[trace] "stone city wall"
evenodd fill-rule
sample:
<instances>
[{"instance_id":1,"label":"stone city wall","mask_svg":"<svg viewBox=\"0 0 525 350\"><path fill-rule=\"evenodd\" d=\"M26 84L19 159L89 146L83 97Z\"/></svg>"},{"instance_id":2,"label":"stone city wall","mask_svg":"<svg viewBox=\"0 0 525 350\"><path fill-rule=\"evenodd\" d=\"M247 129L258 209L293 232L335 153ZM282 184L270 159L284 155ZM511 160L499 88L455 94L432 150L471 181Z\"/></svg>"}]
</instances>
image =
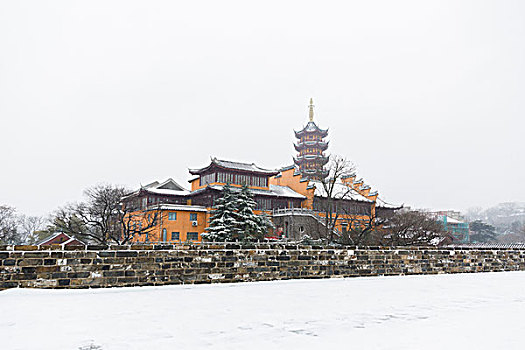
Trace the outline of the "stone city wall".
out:
<instances>
[{"instance_id":1,"label":"stone city wall","mask_svg":"<svg viewBox=\"0 0 525 350\"><path fill-rule=\"evenodd\" d=\"M21 287L32 288L83 288L135 286L277 280L286 279L424 274L506 271L525 270L525 249L480 248L378 247L348 247L344 249L335 249L327 247L278 244L255 244L249 245L227 244L200 244L196 245L153 245L65 247L57 246L0 246L0 289Z\"/></svg>"}]
</instances>

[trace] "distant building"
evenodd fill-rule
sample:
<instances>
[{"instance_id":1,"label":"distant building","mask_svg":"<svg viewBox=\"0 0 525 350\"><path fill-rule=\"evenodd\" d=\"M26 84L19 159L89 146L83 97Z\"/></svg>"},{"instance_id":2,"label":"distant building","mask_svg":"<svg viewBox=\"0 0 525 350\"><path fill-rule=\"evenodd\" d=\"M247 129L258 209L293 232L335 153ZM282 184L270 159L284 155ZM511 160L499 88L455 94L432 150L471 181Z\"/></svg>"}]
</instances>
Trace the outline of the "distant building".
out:
<instances>
[{"instance_id":1,"label":"distant building","mask_svg":"<svg viewBox=\"0 0 525 350\"><path fill-rule=\"evenodd\" d=\"M288 187L271 184L270 177L277 175L279 171L260 168L254 164L229 161L212 158L210 164L205 167L197 169L190 169L190 174L197 176L189 181L191 185L191 191L186 190L170 178L162 183L155 182L143 187L123 198L123 204L131 213L146 212L157 215L158 219L154 229L140 237L134 237L132 241L149 242L170 242L201 241L201 236L208 224L214 201L222 196L222 189L229 182L233 192L238 192L244 184L248 186L257 204L255 210L256 214L271 213L272 209L279 208L300 207L305 197ZM136 225L145 225L140 220Z\"/></svg>"},{"instance_id":2,"label":"distant building","mask_svg":"<svg viewBox=\"0 0 525 350\"><path fill-rule=\"evenodd\" d=\"M447 210L449 211L438 211L430 213L435 217L437 221L441 223L446 231L451 234L454 240L454 243L469 243L470 239L469 223L466 221L459 211Z\"/></svg>"}]
</instances>

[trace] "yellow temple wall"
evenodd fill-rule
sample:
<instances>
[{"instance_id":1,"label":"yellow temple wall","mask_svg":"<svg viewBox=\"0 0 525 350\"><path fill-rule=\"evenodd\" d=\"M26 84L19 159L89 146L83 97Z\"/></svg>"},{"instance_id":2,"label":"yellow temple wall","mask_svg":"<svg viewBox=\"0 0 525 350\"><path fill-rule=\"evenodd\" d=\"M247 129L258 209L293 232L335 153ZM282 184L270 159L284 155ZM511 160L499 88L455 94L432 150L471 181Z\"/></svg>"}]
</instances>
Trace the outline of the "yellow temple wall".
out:
<instances>
[{"instance_id":1,"label":"yellow temple wall","mask_svg":"<svg viewBox=\"0 0 525 350\"><path fill-rule=\"evenodd\" d=\"M198 239L192 241L202 241L201 234L204 232L208 222L208 212L185 210L160 210L158 222L156 226L148 233L149 242L163 242L163 229L166 229L167 235L167 241L171 242L183 241L181 242L187 241L187 232L198 232ZM132 240L132 242L145 242L146 234L136 236ZM197 226L193 226L189 216L194 213L197 214ZM179 240L173 241L171 235L172 232L179 232ZM176 220L169 220L169 213L177 213ZM139 211L132 214L138 216L143 213ZM147 224L145 220L142 220L142 225L144 228Z\"/></svg>"},{"instance_id":2,"label":"yellow temple wall","mask_svg":"<svg viewBox=\"0 0 525 350\"><path fill-rule=\"evenodd\" d=\"M302 177L299 175L294 175L295 169L291 168L292 169L285 170L280 173L281 176L276 177L276 176L270 178L269 181L270 184L282 186L287 186L298 193L303 195L308 198L302 202L301 206L304 208L313 209L314 188L307 189L309 181L301 182Z\"/></svg>"}]
</instances>

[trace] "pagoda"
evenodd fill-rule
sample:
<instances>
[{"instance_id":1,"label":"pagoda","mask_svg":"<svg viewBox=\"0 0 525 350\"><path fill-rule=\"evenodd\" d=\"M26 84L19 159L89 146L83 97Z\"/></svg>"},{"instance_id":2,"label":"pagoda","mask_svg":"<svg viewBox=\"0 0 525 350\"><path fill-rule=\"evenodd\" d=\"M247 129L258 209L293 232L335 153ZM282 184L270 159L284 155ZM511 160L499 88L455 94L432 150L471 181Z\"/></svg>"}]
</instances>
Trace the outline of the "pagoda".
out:
<instances>
[{"instance_id":1,"label":"pagoda","mask_svg":"<svg viewBox=\"0 0 525 350\"><path fill-rule=\"evenodd\" d=\"M324 178L329 174L324 168L330 158L324 154L328 147L328 142L324 141L324 139L328 134L328 130L320 129L313 120L314 113L313 108L314 107L312 98L310 99L309 112L309 121L303 129L299 131L295 131L295 136L298 140L297 144L294 144L296 151L300 153L294 159L294 163L298 166L302 176L308 179L314 179L319 180Z\"/></svg>"}]
</instances>

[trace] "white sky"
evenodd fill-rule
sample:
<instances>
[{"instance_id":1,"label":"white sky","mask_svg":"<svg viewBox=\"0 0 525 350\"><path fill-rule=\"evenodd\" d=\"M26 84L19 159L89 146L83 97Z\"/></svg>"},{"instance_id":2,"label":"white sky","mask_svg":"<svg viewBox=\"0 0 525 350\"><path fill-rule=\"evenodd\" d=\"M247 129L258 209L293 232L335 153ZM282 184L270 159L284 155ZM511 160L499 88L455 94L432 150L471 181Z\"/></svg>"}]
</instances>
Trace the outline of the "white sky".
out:
<instances>
[{"instance_id":1,"label":"white sky","mask_svg":"<svg viewBox=\"0 0 525 350\"><path fill-rule=\"evenodd\" d=\"M253 162L262 167L275 168L292 164L294 130L306 124L308 98L314 97L316 120L321 127L330 129L330 153L343 155L356 162L359 174L387 200L416 207L459 209L525 199L525 163L523 158L525 122L525 1L266 1L257 3L242 1L6 1L0 1L0 204L12 205L25 214L45 214L70 201L79 200L85 187L102 182L123 184L132 187L170 177L187 186L188 168L207 165L210 157Z\"/></svg>"}]
</instances>

